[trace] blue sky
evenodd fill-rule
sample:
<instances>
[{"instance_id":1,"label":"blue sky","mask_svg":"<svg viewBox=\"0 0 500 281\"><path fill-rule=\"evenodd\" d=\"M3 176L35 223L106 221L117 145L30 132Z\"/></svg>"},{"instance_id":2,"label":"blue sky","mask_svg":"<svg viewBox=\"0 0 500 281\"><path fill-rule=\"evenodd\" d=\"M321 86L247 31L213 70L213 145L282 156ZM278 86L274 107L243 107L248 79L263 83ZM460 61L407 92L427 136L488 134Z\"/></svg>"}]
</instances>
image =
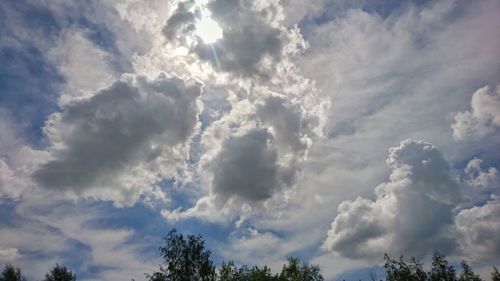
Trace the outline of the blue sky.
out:
<instances>
[{"instance_id":1,"label":"blue sky","mask_svg":"<svg viewBox=\"0 0 500 281\"><path fill-rule=\"evenodd\" d=\"M275 272L292 255L320 266L327 280L367 280L370 271L382 275L383 254L415 256L426 262L434 249L444 252L455 265L466 258L483 277L500 261L500 184L500 37L500 4L497 0L471 1L346 1L342 0L284 1L216 0L200 1L1 1L0 5L0 264L15 263L31 279L39 279L55 263L67 264L81 280L144 280L144 273L153 271L160 261L157 250L163 236L174 227L184 233L203 235L216 263L229 259L241 264L270 265Z\"/></svg>"}]
</instances>

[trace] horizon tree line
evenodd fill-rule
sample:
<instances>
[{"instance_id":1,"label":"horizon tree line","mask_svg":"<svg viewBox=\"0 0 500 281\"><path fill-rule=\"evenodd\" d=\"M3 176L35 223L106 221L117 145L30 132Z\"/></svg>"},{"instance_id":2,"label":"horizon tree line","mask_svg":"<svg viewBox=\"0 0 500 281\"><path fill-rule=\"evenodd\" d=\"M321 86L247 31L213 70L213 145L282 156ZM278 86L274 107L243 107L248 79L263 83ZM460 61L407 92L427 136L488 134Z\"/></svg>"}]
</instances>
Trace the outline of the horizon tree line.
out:
<instances>
[{"instance_id":1,"label":"horizon tree line","mask_svg":"<svg viewBox=\"0 0 500 281\"><path fill-rule=\"evenodd\" d=\"M163 259L157 271L145 274L147 281L325 281L318 265L312 265L297 258L289 257L287 261L283 266L281 272L273 274L270 267L266 265L262 267L244 265L238 266L232 261L224 262L217 268L210 258L211 251L205 248L205 241L201 236L189 235L185 236L173 229L163 239L165 244L158 248ZM483 281L479 275L475 274L470 266L465 260L461 262L462 270L458 273L453 266L448 263L445 255L435 251L432 257L431 271L425 271L421 262L412 256L408 261L404 256L394 259L386 254L384 255L386 276L384 281ZM63 265L56 264L45 276L42 281L77 281L77 276L69 269ZM27 281L20 269L10 264L6 264L0 275L0 281ZM491 281L500 281L500 272L494 266L491 275ZM369 281L378 281L375 274L370 274Z\"/></svg>"}]
</instances>

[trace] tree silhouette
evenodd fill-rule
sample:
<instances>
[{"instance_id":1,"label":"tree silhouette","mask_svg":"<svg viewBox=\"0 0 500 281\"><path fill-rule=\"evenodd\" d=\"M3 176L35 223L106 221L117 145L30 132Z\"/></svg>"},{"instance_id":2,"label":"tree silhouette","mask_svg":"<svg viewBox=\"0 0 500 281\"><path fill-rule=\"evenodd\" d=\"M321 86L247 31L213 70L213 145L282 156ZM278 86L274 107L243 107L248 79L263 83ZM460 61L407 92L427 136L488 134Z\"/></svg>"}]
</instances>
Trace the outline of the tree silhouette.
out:
<instances>
[{"instance_id":1,"label":"tree silhouette","mask_svg":"<svg viewBox=\"0 0 500 281\"><path fill-rule=\"evenodd\" d=\"M491 273L491 277L492 281L500 281L500 274L497 268L495 267L493 267L493 272Z\"/></svg>"},{"instance_id":2,"label":"tree silhouette","mask_svg":"<svg viewBox=\"0 0 500 281\"><path fill-rule=\"evenodd\" d=\"M323 281L324 279L320 272L320 268L316 265L310 265L304 262L302 262L297 258L289 257L288 264L284 264L281 274L279 275L280 281Z\"/></svg>"},{"instance_id":3,"label":"tree silhouette","mask_svg":"<svg viewBox=\"0 0 500 281\"><path fill-rule=\"evenodd\" d=\"M457 280L456 277L456 273L454 268L448 264L446 257L437 251L435 251L432 258L432 268L429 274L429 281L453 281Z\"/></svg>"},{"instance_id":4,"label":"tree silhouette","mask_svg":"<svg viewBox=\"0 0 500 281\"><path fill-rule=\"evenodd\" d=\"M173 228L164 239L165 245L158 247L164 260L157 271L146 275L148 281L324 281L324 277L321 275L319 266L306 263L297 258L289 257L287 263L284 264L280 273L274 275L266 264L262 267L256 266L250 267L246 265L238 266L232 261L222 263L217 272L215 267L210 259L211 251L205 248L205 242L200 235L196 236L190 235L184 236ZM461 262L462 270L458 277L453 266L449 265L445 255L435 251L432 257L432 266L429 272L424 271L423 264L413 257L408 261L402 256L398 259L393 259L386 254L384 256L385 262L384 266L387 274L385 281L482 281L479 275L475 274L470 266L465 260ZM44 281L76 281L76 275L63 265L56 264L45 276ZM0 274L0 281L27 281L22 275L20 269L8 263ZM500 281L500 273L494 266L491 275L491 281ZM375 273L371 272L369 276L372 281L377 279Z\"/></svg>"},{"instance_id":5,"label":"tree silhouette","mask_svg":"<svg viewBox=\"0 0 500 281\"><path fill-rule=\"evenodd\" d=\"M204 241L201 236L189 235L185 238L173 228L164 239L166 245L158 247L165 262L161 265L159 271L155 272L151 275L147 274L147 278L151 281L214 281L216 277L214 264L210 259L211 251L205 249Z\"/></svg>"},{"instance_id":6,"label":"tree silhouette","mask_svg":"<svg viewBox=\"0 0 500 281\"><path fill-rule=\"evenodd\" d=\"M482 279L472 271L471 267L469 266L465 260L461 262L461 264L463 271L462 271L458 280L459 281L482 281Z\"/></svg>"},{"instance_id":7,"label":"tree silhouette","mask_svg":"<svg viewBox=\"0 0 500 281\"><path fill-rule=\"evenodd\" d=\"M76 275L71 272L66 266L57 264L51 269L50 273L47 273L45 278L44 281L76 281Z\"/></svg>"},{"instance_id":8,"label":"tree silhouette","mask_svg":"<svg viewBox=\"0 0 500 281\"><path fill-rule=\"evenodd\" d=\"M427 275L423 269L422 265L419 261L412 257L408 264L402 255L398 260L390 258L386 253L384 257L385 261L384 266L387 274L386 281L427 281Z\"/></svg>"},{"instance_id":9,"label":"tree silhouette","mask_svg":"<svg viewBox=\"0 0 500 281\"><path fill-rule=\"evenodd\" d=\"M277 275L273 275L269 267L265 266L261 268L257 266L250 268L248 266L244 265L239 268L233 263L235 262L230 261L222 264L219 270L218 279L220 281L277 281L279 280Z\"/></svg>"},{"instance_id":10,"label":"tree silhouette","mask_svg":"<svg viewBox=\"0 0 500 281\"><path fill-rule=\"evenodd\" d=\"M2 272L2 273L0 276L0 281L26 281L26 278L22 276L20 269L15 267L10 264L7 264Z\"/></svg>"}]
</instances>

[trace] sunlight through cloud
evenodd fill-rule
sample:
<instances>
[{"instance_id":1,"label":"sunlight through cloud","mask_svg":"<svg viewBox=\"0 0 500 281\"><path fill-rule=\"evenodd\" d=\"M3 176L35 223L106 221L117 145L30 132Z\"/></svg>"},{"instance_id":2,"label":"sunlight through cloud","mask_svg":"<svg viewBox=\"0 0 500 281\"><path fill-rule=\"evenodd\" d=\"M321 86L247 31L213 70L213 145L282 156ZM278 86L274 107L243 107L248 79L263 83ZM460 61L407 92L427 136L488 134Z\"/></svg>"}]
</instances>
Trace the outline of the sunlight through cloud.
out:
<instances>
[{"instance_id":1,"label":"sunlight through cloud","mask_svg":"<svg viewBox=\"0 0 500 281\"><path fill-rule=\"evenodd\" d=\"M211 44L215 42L223 37L223 31L216 21L211 18L209 14L203 13L201 17L197 22L195 26L196 28L196 35L202 39L205 44Z\"/></svg>"}]
</instances>

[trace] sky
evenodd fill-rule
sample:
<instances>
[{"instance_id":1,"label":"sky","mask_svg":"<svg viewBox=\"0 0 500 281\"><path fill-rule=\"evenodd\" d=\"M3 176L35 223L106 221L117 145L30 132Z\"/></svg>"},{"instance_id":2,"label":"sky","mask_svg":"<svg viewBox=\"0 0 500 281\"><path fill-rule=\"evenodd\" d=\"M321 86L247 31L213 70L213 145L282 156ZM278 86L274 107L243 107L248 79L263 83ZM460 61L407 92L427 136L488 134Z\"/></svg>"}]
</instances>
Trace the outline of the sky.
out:
<instances>
[{"instance_id":1,"label":"sky","mask_svg":"<svg viewBox=\"0 0 500 281\"><path fill-rule=\"evenodd\" d=\"M157 248L172 227L186 234L202 234L216 264L229 259L239 264L268 265L276 272L290 255L320 266L326 280L367 279L372 271L383 277L383 254L414 256L427 263L434 249L446 254L454 265L465 259L485 278L500 261L500 38L500 1L300 0L99 0L77 1L55 0L7 0L0 3L0 265L13 262L32 280L41 278L55 263L65 264L77 274L79 280L145 280L144 273L154 271L161 261Z\"/></svg>"}]
</instances>

